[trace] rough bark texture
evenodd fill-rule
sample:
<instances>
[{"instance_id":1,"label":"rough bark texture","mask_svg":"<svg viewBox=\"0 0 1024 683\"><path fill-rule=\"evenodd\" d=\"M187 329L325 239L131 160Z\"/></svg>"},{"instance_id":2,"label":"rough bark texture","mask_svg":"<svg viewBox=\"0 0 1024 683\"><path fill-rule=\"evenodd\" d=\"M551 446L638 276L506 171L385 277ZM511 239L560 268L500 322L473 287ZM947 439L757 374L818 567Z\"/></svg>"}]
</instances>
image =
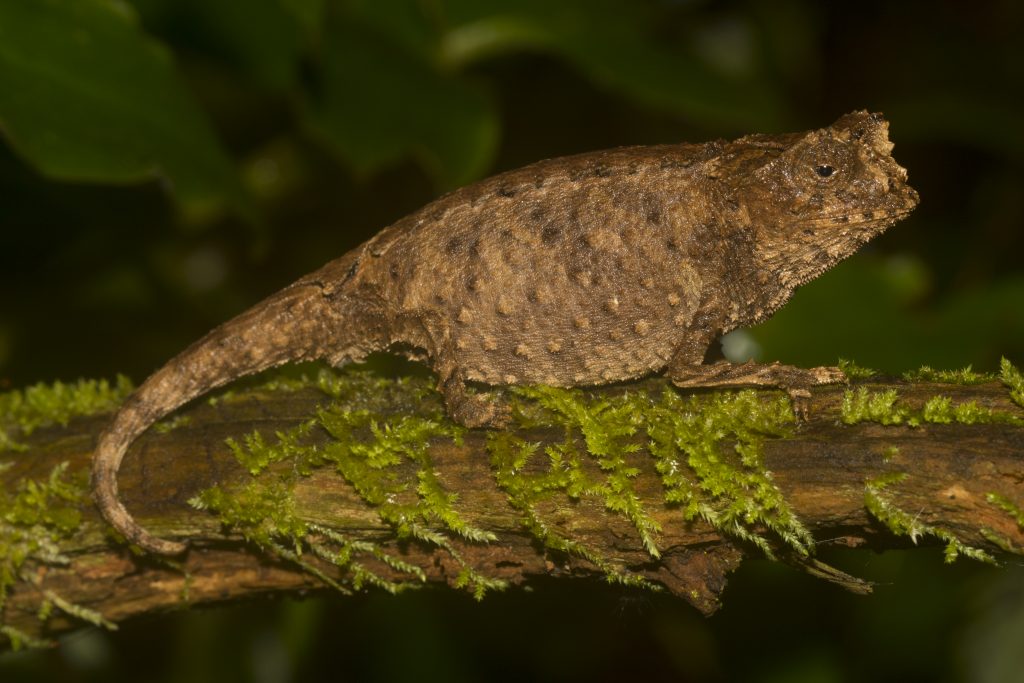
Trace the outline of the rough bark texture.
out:
<instances>
[{"instance_id":1,"label":"rough bark texture","mask_svg":"<svg viewBox=\"0 0 1024 683\"><path fill-rule=\"evenodd\" d=\"M164 537L190 540L191 548L180 565L133 552L113 538L90 505L85 505L81 527L60 541L60 550L72 560L66 565L28 561L11 589L0 622L25 634L53 636L82 622L58 606L46 621L36 616L47 595L93 610L114 623L144 613L273 592L298 592L323 588L322 580L306 568L226 532L215 515L189 507L187 500L216 482L226 487L248 477L224 441L257 430L269 436L309 418L326 399L319 391L309 388L296 391L249 390L212 405L204 401L184 411L188 422L163 434L150 431L129 452L119 479L127 507L147 528ZM997 555L1024 547L1024 533L1012 513L993 503L991 493L1018 504L1024 502L1024 429L1018 424L924 424L914 427L863 422L848 426L839 417L846 387L815 390L806 420L785 437L764 440L763 464L797 516L819 541L879 549L912 544L910 538L896 535L867 510L865 485L889 473L902 472L906 478L883 489L888 503L911 514L915 523L950 532L962 543ZM409 539L397 540L394 531L335 469L327 466L295 479L294 499L303 518L342 532L347 538L374 542L394 556L422 568L427 583L455 583L460 567L468 565L483 576L522 585L539 576L599 576L608 573L578 556L545 548L523 525L523 516L497 484L485 443L487 431L472 430L459 445L448 439L436 439L428 452L442 487L458 495L457 510L467 522L498 537L489 543L452 539L465 564L460 565L446 549ZM642 504L662 529L657 536L660 559L645 551L635 526L594 497L540 501L537 512L559 533L710 612L729 572L746 554L762 552L748 543L729 538L702 520L684 522L678 506L666 503L663 482L645 450L627 454L640 473L631 480ZM0 490L15 491L20 480L46 480L56 464L69 461L68 473L84 472L98 433L110 416L102 415L72 420L68 426L44 428L21 440L28 452L0 454L12 466L0 471ZM969 401L1020 417L1024 411L1010 401L1005 386L992 382L974 386L899 383L869 385L872 391L897 387L902 405L919 406L940 393L958 403ZM549 428L518 432L527 441L551 443L565 440L565 431ZM397 578L399 572L371 557L364 564L380 578ZM344 582L346 574L306 553L303 560ZM797 557L768 532L765 536L783 559ZM590 392L594 396L622 394L622 386ZM406 410L410 400L396 392L395 410ZM660 391L663 383L653 380L642 385Z\"/></svg>"}]
</instances>

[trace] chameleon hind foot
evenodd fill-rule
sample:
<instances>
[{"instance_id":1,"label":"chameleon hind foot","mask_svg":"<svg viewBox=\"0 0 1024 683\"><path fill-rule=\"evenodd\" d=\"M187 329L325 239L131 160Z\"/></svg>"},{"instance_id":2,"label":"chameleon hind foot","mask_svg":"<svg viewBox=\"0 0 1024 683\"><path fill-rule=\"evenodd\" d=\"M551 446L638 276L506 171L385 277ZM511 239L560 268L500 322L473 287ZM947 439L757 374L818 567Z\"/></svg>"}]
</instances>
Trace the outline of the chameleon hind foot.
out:
<instances>
[{"instance_id":1,"label":"chameleon hind foot","mask_svg":"<svg viewBox=\"0 0 1024 683\"><path fill-rule=\"evenodd\" d=\"M465 383L461 378L453 377L443 383L441 388L444 394L447 411L450 417L459 424L469 428L485 427L492 428L500 428L507 425L511 417L511 410L506 401L495 395L475 393L470 393Z\"/></svg>"}]
</instances>

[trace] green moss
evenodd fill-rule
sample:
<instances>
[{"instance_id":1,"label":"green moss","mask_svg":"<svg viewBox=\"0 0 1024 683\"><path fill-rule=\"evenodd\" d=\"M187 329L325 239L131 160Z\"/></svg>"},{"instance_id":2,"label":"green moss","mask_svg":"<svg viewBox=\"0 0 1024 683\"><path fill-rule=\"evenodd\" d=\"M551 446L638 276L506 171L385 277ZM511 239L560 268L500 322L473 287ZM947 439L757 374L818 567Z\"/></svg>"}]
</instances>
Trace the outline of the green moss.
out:
<instances>
[{"instance_id":1,"label":"green moss","mask_svg":"<svg viewBox=\"0 0 1024 683\"><path fill-rule=\"evenodd\" d=\"M862 387L845 391L841 409L841 419L846 424L872 421L887 425L903 424L914 427L923 423L942 424L987 424L996 423L1024 426L1024 418L1015 414L982 406L975 400L956 403L949 397L937 395L927 400L919 411L900 403L896 390L872 392ZM890 474L868 482L865 487L865 503L870 513L886 525L896 534L909 536L915 543L920 536L931 536L946 542L946 559L949 563L961 554L988 563L994 559L982 550L966 546L951 532L922 523L919 518L897 508L884 493L884 489L904 479L906 474ZM974 372L970 367L954 371L934 370L926 366L903 375L906 380L970 385L993 381L994 375ZM1011 391L1011 399L1019 403L1024 396L1024 377L1004 358L1000 378ZM988 529L981 529L982 535L996 546L1011 552L1018 552L1010 541ZM1012 504L994 494L990 494L989 501L1014 515ZM888 462L899 450L890 447L883 458Z\"/></svg>"},{"instance_id":2,"label":"green moss","mask_svg":"<svg viewBox=\"0 0 1024 683\"><path fill-rule=\"evenodd\" d=\"M442 439L460 443L464 429L435 417L404 416L380 423L367 411L350 411L334 406L320 411L319 422L335 440L322 449L323 460L334 464L338 470L360 493L367 502L375 505L383 520L394 526L400 538L415 537L436 522L470 542L484 542L494 540L494 536L467 523L455 510L457 496L444 490L440 484L428 451L431 440ZM414 484L399 473L399 468L408 461L416 465ZM359 438L364 429L369 431L367 439ZM403 495L415 491L416 496Z\"/></svg>"},{"instance_id":3,"label":"green moss","mask_svg":"<svg viewBox=\"0 0 1024 683\"><path fill-rule=\"evenodd\" d=\"M841 407L841 420L850 425L866 421L873 421L885 425L904 424L913 427L925 422L940 424L985 424L998 423L1024 426L1024 417L1009 412L983 407L973 400L954 405L951 398L939 395L930 398L919 412L900 402L898 392L894 389L876 392L870 391L865 387L845 391ZM910 381L922 381L969 385L993 381L994 375L974 372L970 367L955 371L937 370L924 366L918 370L904 374L904 378ZM1011 399L1024 407L1024 377L1007 359L1002 360L1000 379L1010 390Z\"/></svg>"},{"instance_id":4,"label":"green moss","mask_svg":"<svg viewBox=\"0 0 1024 683\"><path fill-rule=\"evenodd\" d=\"M111 411L118 407L132 390L131 382L126 377L119 375L113 384L105 380L80 380L74 383L56 382L48 385L42 383L23 389L0 394L0 452L8 450L24 450L25 446L13 440L12 431L28 437L38 427L54 424L65 426L72 417L91 415Z\"/></svg>"},{"instance_id":5,"label":"green moss","mask_svg":"<svg viewBox=\"0 0 1024 683\"><path fill-rule=\"evenodd\" d=\"M80 528L82 508L89 505L85 473L68 474L66 462L53 468L45 480L22 479L18 481L13 491L0 491L0 615L3 615L7 597L12 587L19 582L37 583L41 565L67 565L69 559L60 551L60 545ZM110 628L115 626L94 611L72 603L51 592L42 591L39 609L40 618L46 619L55 607L73 617ZM7 636L14 647L43 645L47 643L33 639L10 626L0 626L0 632Z\"/></svg>"},{"instance_id":6,"label":"green moss","mask_svg":"<svg viewBox=\"0 0 1024 683\"><path fill-rule=\"evenodd\" d=\"M933 382L950 384L973 385L990 382L996 379L995 375L988 373L980 373L973 371L971 366L956 370L936 370L926 365L916 370L905 372L902 377L907 381L918 382Z\"/></svg>"},{"instance_id":7,"label":"green moss","mask_svg":"<svg viewBox=\"0 0 1024 683\"><path fill-rule=\"evenodd\" d=\"M167 434L181 427L186 426L191 423L191 417L186 415L178 415L173 417L160 421L153 425L152 430L158 434Z\"/></svg>"},{"instance_id":8,"label":"green moss","mask_svg":"<svg viewBox=\"0 0 1024 683\"><path fill-rule=\"evenodd\" d=\"M308 443L309 434L317 424L317 420L309 420L289 430L276 432L274 444L267 444L261 432L254 432L243 436L241 443L232 438L227 439L226 443L240 464L253 475L257 475L272 464L289 459L293 460L296 471L307 473L320 462L317 448Z\"/></svg>"},{"instance_id":9,"label":"green moss","mask_svg":"<svg viewBox=\"0 0 1024 683\"><path fill-rule=\"evenodd\" d=\"M838 362L838 367L846 376L850 380L854 380L867 379L880 374L879 371L870 368L866 368L858 365L853 361L840 358Z\"/></svg>"},{"instance_id":10,"label":"green moss","mask_svg":"<svg viewBox=\"0 0 1024 683\"><path fill-rule=\"evenodd\" d=\"M44 590L43 595L44 600L39 609L38 615L41 621L46 621L51 614L53 608L57 608L69 616L92 625L114 631L118 629L117 625L107 619L99 612L71 602L63 598L51 590Z\"/></svg>"},{"instance_id":11,"label":"green moss","mask_svg":"<svg viewBox=\"0 0 1024 683\"><path fill-rule=\"evenodd\" d=\"M602 571L609 582L653 588L649 581L606 558L585 544L558 532L544 518L538 510L538 504L561 494L573 502L584 496L602 496L601 485L588 477L583 468L579 451L570 436L565 443L550 446L543 451L547 458L547 468L534 473L527 469L539 449L539 444L531 444L508 432L494 432L488 435L487 447L498 486L505 492L511 505L522 514L521 522L524 528L548 549L585 559Z\"/></svg>"},{"instance_id":12,"label":"green moss","mask_svg":"<svg viewBox=\"0 0 1024 683\"><path fill-rule=\"evenodd\" d=\"M883 462L888 463L895 459L900 455L900 451L899 447L895 446L889 446L882 452L882 458Z\"/></svg>"},{"instance_id":13,"label":"green moss","mask_svg":"<svg viewBox=\"0 0 1024 683\"><path fill-rule=\"evenodd\" d=\"M428 452L432 439L461 440L464 429L440 420L440 415L384 418L369 409L350 409L348 404L336 402L318 411L317 417L292 429L277 433L272 443L256 432L228 443L238 460L256 479L241 487L227 491L214 487L198 495L192 504L217 511L223 522L263 548L297 562L339 589L343 586L301 559L306 551L344 571L346 584L354 589L372 585L394 592L414 584L390 582L369 569L354 556L368 554L399 572L412 573L416 582L424 579L421 571L392 557L377 546L355 541L322 527L313 527L296 512L291 488L296 477L306 476L318 467L333 466L377 512L382 522L391 526L400 539L410 539L446 550L461 566L455 583L482 597L487 590L503 588L504 582L485 577L469 567L448 534L474 544L495 540L494 535L467 522L456 509L457 496L443 488ZM275 475L264 470L278 463L290 464L290 470L271 485L264 483ZM332 394L352 390L352 383L331 379ZM331 437L326 443L316 443L310 438L313 430L321 430ZM356 383L370 379L362 372Z\"/></svg>"},{"instance_id":14,"label":"green moss","mask_svg":"<svg viewBox=\"0 0 1024 683\"><path fill-rule=\"evenodd\" d=\"M1018 505L1004 496L993 492L989 492L986 497L987 502L999 508L1011 516L1015 521L1020 529L1024 531L1024 510Z\"/></svg>"},{"instance_id":15,"label":"green moss","mask_svg":"<svg viewBox=\"0 0 1024 683\"><path fill-rule=\"evenodd\" d=\"M258 392L292 392L308 389L315 389L345 405L349 410L366 410L374 412L400 412L415 413L424 408L434 411L442 410L441 396L436 392L431 377L415 376L392 378L367 370L361 365L354 365L339 369L311 363L274 369L232 384L232 388L222 391L207 400L210 405L247 399L248 393L242 389Z\"/></svg>"},{"instance_id":16,"label":"green moss","mask_svg":"<svg viewBox=\"0 0 1024 683\"><path fill-rule=\"evenodd\" d=\"M0 624L0 634L6 637L9 641L13 650L16 651L26 647L31 648L53 648L56 644L54 641L36 638L20 630L8 625Z\"/></svg>"},{"instance_id":17,"label":"green moss","mask_svg":"<svg viewBox=\"0 0 1024 683\"><path fill-rule=\"evenodd\" d=\"M68 560L59 550L59 541L68 537L78 528L81 520L80 508L86 497L84 477L67 477L67 462L55 467L45 481L27 479L19 481L14 492L0 491L0 615L2 613L9 590L18 580L25 580L21 573L29 563L66 564Z\"/></svg>"},{"instance_id":18,"label":"green moss","mask_svg":"<svg viewBox=\"0 0 1024 683\"><path fill-rule=\"evenodd\" d=\"M690 520L700 517L721 531L752 543L762 549L768 557L773 557L768 540L759 531L760 526L769 529L790 547L803 555L811 554L814 539L794 514L763 465L760 453L763 439L788 435L794 419L790 403L785 396L766 397L748 389L737 393L719 393L705 397L684 399L674 392L665 392L660 403L653 407L646 430L651 439L651 451L666 491L666 500L682 507L684 518ZM733 459L722 447L733 442Z\"/></svg>"},{"instance_id":19,"label":"green moss","mask_svg":"<svg viewBox=\"0 0 1024 683\"><path fill-rule=\"evenodd\" d=\"M469 588L477 599L482 598L487 590L505 588L505 582L486 577L469 566L445 533L435 530L439 525L469 543L483 543L497 540L494 535L467 522L456 509L457 495L443 489L429 454L430 442L439 439L461 443L463 428L443 420L439 412L427 417L405 415L381 422L366 410L351 411L338 403L320 411L318 418L321 426L334 438L321 450L324 461L333 464L366 502L374 506L381 520L392 527L400 539L411 539L445 549L461 566L454 585ZM414 480L405 475L407 462L414 465Z\"/></svg>"},{"instance_id":20,"label":"green moss","mask_svg":"<svg viewBox=\"0 0 1024 683\"><path fill-rule=\"evenodd\" d=\"M985 527L980 529L981 535L992 544L1007 553L1020 555L1024 554L1024 550L1015 546L1009 539L989 528Z\"/></svg>"},{"instance_id":21,"label":"green moss","mask_svg":"<svg viewBox=\"0 0 1024 683\"><path fill-rule=\"evenodd\" d=\"M390 556L375 544L351 540L340 534L300 518L296 511L292 485L287 477L268 477L269 480L252 480L229 491L216 486L201 492L189 502L198 509L208 509L218 513L222 523L266 551L293 562L337 590L348 593L347 587L325 573L317 566L305 560L304 556L309 553L347 573L348 584L357 590L366 585L373 585L395 593L423 582L422 571ZM389 581L369 570L359 559L366 556L374 558L409 576L409 580L402 582Z\"/></svg>"},{"instance_id":22,"label":"green moss","mask_svg":"<svg viewBox=\"0 0 1024 683\"><path fill-rule=\"evenodd\" d=\"M1011 400L1019 406L1024 408L1024 374L1005 358L1001 358L1000 379L1003 383L1010 391Z\"/></svg>"},{"instance_id":23,"label":"green moss","mask_svg":"<svg viewBox=\"0 0 1024 683\"><path fill-rule=\"evenodd\" d=\"M875 422L885 425L906 424L916 427L917 421L912 418L910 409L898 404L898 392L894 389L877 392L870 391L865 387L861 387L855 390L845 390L841 406L841 419L844 424L851 425L867 421Z\"/></svg>"},{"instance_id":24,"label":"green moss","mask_svg":"<svg viewBox=\"0 0 1024 683\"><path fill-rule=\"evenodd\" d=\"M885 425L904 425L916 427L923 423L944 424L991 424L995 423L1024 426L1024 417L1008 412L984 407L972 400L956 404L948 397L937 395L927 400L920 411L899 402L899 395L895 388L873 393L863 386L855 390L845 390L841 408L841 418L844 424L851 425L870 420Z\"/></svg>"},{"instance_id":25,"label":"green moss","mask_svg":"<svg viewBox=\"0 0 1024 683\"><path fill-rule=\"evenodd\" d=\"M753 543L772 557L771 543L760 531L766 528L803 555L809 553L813 542L809 533L792 512L761 462L760 447L764 438L785 435L794 420L790 404L784 396L765 396L753 391L716 394L685 399L674 391L664 391L657 399L643 393L625 394L614 398L590 399L581 391L542 387L516 389L516 395L534 401L549 412L548 418L520 409L535 423L566 428L567 438L561 446L545 450L550 462L548 475L517 487L510 477L522 468L511 467L529 453L522 447L491 440L492 460L498 462L499 485L513 497L515 507L528 512L523 524L550 547L552 538L532 511L539 499L558 489L571 499L585 494L603 497L606 508L631 520L643 545L656 558L657 522L644 510L631 485L639 470L626 459L642 462L634 453L647 449L664 486L666 503L679 507L686 521L701 518L725 534ZM589 481L579 463L582 457L594 458L605 480ZM586 448L581 452L575 451L572 435L578 433ZM571 552L583 556L584 550L577 548ZM732 443L731 454L723 444Z\"/></svg>"},{"instance_id":26,"label":"green moss","mask_svg":"<svg viewBox=\"0 0 1024 683\"><path fill-rule=\"evenodd\" d=\"M891 472L866 482L864 495L865 505L870 514L880 521L894 534L909 537L915 545L920 537L931 536L946 543L945 554L945 561L950 564L961 555L983 562L995 564L994 558L983 550L968 546L961 541L951 532L923 523L918 515L913 515L899 508L885 493L885 489L906 479L908 474L900 472Z\"/></svg>"},{"instance_id":27,"label":"green moss","mask_svg":"<svg viewBox=\"0 0 1024 683\"><path fill-rule=\"evenodd\" d=\"M1007 412L980 406L976 401L968 401L955 405L950 398L942 396L934 396L925 403L922 412L922 421L939 424L949 424L953 423L968 424L987 424L998 423L1024 426L1024 418Z\"/></svg>"},{"instance_id":28,"label":"green moss","mask_svg":"<svg viewBox=\"0 0 1024 683\"><path fill-rule=\"evenodd\" d=\"M409 408L409 413L424 409L439 413L442 409L441 395L435 390L434 378L426 376L411 376L395 378L384 377L356 366L350 370L338 370L331 368L320 368L313 380L313 385L323 393L345 403L349 409L358 409L379 411L389 409L393 411L397 408Z\"/></svg>"},{"instance_id":29,"label":"green moss","mask_svg":"<svg viewBox=\"0 0 1024 683\"><path fill-rule=\"evenodd\" d=\"M521 524L546 548L590 561L612 581L651 586L643 576L561 531L548 510L567 511L582 497L600 501L606 510L628 522L651 558L659 558L660 522L643 503L636 487L644 464L652 463L662 486L664 504L678 509L684 522L701 519L723 533L755 545L770 557L780 543L806 556L813 552L813 538L788 505L760 458L763 440L788 435L795 418L785 395L751 391L715 393L685 398L675 391L595 398L582 391L542 387L510 387L514 420L513 430L489 433L487 447L496 482L521 517ZM276 554L302 563L308 553L344 569L344 589L373 585L397 590L352 557L361 554L387 564L395 560L376 546L365 547L325 529L316 530L291 507L293 483L320 467L334 467L400 539L444 549L462 566L457 582L479 595L502 584L479 574L463 560L456 543L490 543L496 537L463 518L456 495L444 487L430 456L430 444L438 440L459 443L464 432L445 418L442 403L425 378L395 382L366 373L323 370L273 389L315 386L332 400L319 409L315 418L269 438L256 433L228 442L235 455L259 483L278 477L277 488L212 490L195 502L218 511L225 523ZM958 422L1015 421L1020 418L968 402L958 405L943 397L934 397L919 411L901 403L895 390L873 392L864 387L844 392L841 418L847 425L870 420L888 425ZM924 533L945 540L949 558L964 554L985 560L984 553L960 544L950 533L920 524L891 506L881 491L889 482L870 482L867 494L873 514L915 539ZM560 429L563 438L543 448L520 439L515 429ZM972 382L979 376L968 369L947 375L923 368L915 377ZM848 363L851 376L867 377L871 372ZM899 453L893 446L883 455L890 460Z\"/></svg>"},{"instance_id":30,"label":"green moss","mask_svg":"<svg viewBox=\"0 0 1024 683\"><path fill-rule=\"evenodd\" d=\"M515 395L534 401L548 413L544 422L549 426L561 426L565 429L567 440L563 450L568 451L572 448L572 433L577 430L581 434L588 455L593 458L604 475L603 480L589 484L579 483L578 493L600 497L608 510L622 515L634 525L643 546L653 558L660 558L655 536L661 531L660 526L645 510L632 485L641 470L627 462L627 456L640 450L643 443L625 441L636 433L638 428L636 414L642 408L633 397L604 400L585 400L582 392L548 387L519 387L514 390Z\"/></svg>"},{"instance_id":31,"label":"green moss","mask_svg":"<svg viewBox=\"0 0 1024 683\"><path fill-rule=\"evenodd\" d=\"M986 495L987 502L1003 511L1012 518L1020 530L1024 531L1024 509L1020 506L1001 494L991 492ZM1006 552L1019 555L1024 554L1024 549L1017 546L1008 538L990 529L985 528L981 530L985 538Z\"/></svg>"},{"instance_id":32,"label":"green moss","mask_svg":"<svg viewBox=\"0 0 1024 683\"><path fill-rule=\"evenodd\" d=\"M285 480L252 480L241 486L228 491L218 486L214 486L199 493L189 502L196 508L216 511L225 525L243 534L245 538L264 548L283 543L300 550L305 540L308 530L307 525L296 516L292 488Z\"/></svg>"},{"instance_id":33,"label":"green moss","mask_svg":"<svg viewBox=\"0 0 1024 683\"><path fill-rule=\"evenodd\" d=\"M654 587L647 579L562 533L540 511L540 503L562 495L567 506L585 496L601 501L606 510L627 520L652 558L658 558L659 523L642 503L634 484L644 463L653 461L665 493L666 504L680 508L684 521L702 518L726 534L753 543L771 557L773 545L765 531L805 555L811 551L812 537L791 511L760 459L762 439L786 434L794 418L786 397L750 391L685 399L669 390L654 398L642 392L594 400L582 392L542 387L512 388L513 412L519 427L557 427L565 438L542 450L508 431L489 434L488 449L497 484L522 516L522 524L547 548L586 559L614 582ZM482 575L466 564L454 542L485 543L495 540L494 535L469 523L458 510L458 498L444 487L430 458L430 444L438 439L459 443L464 430L448 421L436 395L419 401L417 414L387 417L364 395L394 391L368 375L346 378L344 373L324 372L315 379L335 400L319 409L316 418L269 438L254 433L228 443L253 480L230 491L214 487L197 497L193 504L216 511L226 525L277 555L300 562L308 552L347 570L344 586L383 585L381 577L364 573L345 553L370 551L323 530L314 531L295 509L291 489L296 479L324 466L334 467L400 538L441 548L462 565L456 585L464 585L478 595L505 584Z\"/></svg>"},{"instance_id":34,"label":"green moss","mask_svg":"<svg viewBox=\"0 0 1024 683\"><path fill-rule=\"evenodd\" d=\"M986 496L987 502L1003 511L1012 518L1020 530L1024 531L1024 508L1002 495L991 491ZM1006 552L1019 555L1024 554L1024 548L1017 547L1010 539L987 528L981 530L985 538Z\"/></svg>"}]
</instances>

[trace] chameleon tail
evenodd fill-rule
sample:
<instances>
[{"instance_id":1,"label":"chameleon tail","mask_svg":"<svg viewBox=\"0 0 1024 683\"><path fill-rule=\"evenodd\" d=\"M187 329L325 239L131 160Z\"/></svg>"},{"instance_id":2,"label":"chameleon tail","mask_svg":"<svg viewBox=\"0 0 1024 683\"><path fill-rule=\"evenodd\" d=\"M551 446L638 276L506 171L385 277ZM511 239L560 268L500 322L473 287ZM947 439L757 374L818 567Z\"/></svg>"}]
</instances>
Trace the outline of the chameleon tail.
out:
<instances>
[{"instance_id":1,"label":"chameleon tail","mask_svg":"<svg viewBox=\"0 0 1024 683\"><path fill-rule=\"evenodd\" d=\"M328 355L335 364L359 357L374 346L367 339L345 338L367 333L353 322L357 300L344 296L329 296L314 273L215 329L192 345L153 374L128 398L111 423L100 435L92 463L92 486L94 500L104 518L131 543L158 554L172 555L184 552L186 544L155 538L135 521L118 498L117 473L124 456L132 442L154 423L190 400L230 381L291 361L313 360Z\"/></svg>"}]
</instances>

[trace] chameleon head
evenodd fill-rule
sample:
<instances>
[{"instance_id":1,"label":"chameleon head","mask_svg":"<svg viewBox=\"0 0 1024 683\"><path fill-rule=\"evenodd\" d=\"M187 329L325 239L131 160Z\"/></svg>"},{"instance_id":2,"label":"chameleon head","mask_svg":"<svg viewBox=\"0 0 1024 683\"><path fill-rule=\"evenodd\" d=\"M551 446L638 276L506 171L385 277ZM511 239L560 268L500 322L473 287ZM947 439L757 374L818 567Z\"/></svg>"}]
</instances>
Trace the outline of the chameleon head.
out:
<instances>
[{"instance_id":1,"label":"chameleon head","mask_svg":"<svg viewBox=\"0 0 1024 683\"><path fill-rule=\"evenodd\" d=\"M881 115L861 111L845 115L830 127L791 137L772 159L752 170L747 179L744 196L749 197L745 207L751 224L758 233L757 250L760 263L778 276L783 286L790 289L816 277L905 216L919 203L918 195L907 183L907 172L891 156L892 144L888 138L888 124Z\"/></svg>"}]
</instances>

